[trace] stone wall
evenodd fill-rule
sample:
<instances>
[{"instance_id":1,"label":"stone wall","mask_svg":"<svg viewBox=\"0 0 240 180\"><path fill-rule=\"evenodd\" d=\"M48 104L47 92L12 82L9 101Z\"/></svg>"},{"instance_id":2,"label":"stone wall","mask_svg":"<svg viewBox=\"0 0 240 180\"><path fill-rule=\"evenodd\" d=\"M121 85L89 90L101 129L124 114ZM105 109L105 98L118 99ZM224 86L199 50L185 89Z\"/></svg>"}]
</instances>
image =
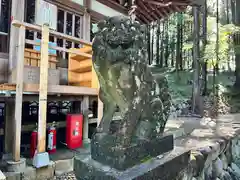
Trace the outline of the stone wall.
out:
<instances>
[{"instance_id":1,"label":"stone wall","mask_svg":"<svg viewBox=\"0 0 240 180\"><path fill-rule=\"evenodd\" d=\"M238 122L240 118L239 114L234 115L230 115L222 116L216 120L202 119L187 119L183 120L180 129L183 129L185 132L185 136L178 137L175 141L175 145L191 149L191 156L188 168L181 172L177 180L240 180L240 125Z\"/></svg>"}]
</instances>

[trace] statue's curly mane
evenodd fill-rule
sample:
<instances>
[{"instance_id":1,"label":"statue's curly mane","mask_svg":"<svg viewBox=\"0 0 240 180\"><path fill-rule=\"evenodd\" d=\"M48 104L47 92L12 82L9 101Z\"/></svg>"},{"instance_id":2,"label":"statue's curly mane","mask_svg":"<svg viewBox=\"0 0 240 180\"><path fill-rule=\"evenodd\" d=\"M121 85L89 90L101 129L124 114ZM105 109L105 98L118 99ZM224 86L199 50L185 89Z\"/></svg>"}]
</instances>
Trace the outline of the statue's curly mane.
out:
<instances>
[{"instance_id":1,"label":"statue's curly mane","mask_svg":"<svg viewBox=\"0 0 240 180\"><path fill-rule=\"evenodd\" d=\"M144 43L145 39L144 34L143 34L145 26L141 26L138 22L131 22L130 18L122 17L114 17L104 21L100 22L98 25L99 31L97 32L93 42L93 53L104 56L109 61L113 63L118 62L116 61L125 59L126 63L136 62L137 59L135 58L131 60L129 58L129 54L135 57L140 56L146 56L146 44ZM147 62L147 58L142 58L142 57L138 60L142 60L146 61L141 63ZM108 57L105 56L107 51ZM95 57L97 56L92 56Z\"/></svg>"}]
</instances>

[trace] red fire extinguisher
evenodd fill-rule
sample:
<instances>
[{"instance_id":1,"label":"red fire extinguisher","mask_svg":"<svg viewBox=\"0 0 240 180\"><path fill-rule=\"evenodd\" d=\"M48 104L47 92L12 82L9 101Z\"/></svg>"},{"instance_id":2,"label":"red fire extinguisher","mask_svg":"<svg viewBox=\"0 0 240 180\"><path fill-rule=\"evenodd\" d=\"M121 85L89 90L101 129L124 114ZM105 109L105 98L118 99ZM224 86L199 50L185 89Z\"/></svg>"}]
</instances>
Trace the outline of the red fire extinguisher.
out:
<instances>
[{"instance_id":1,"label":"red fire extinguisher","mask_svg":"<svg viewBox=\"0 0 240 180\"><path fill-rule=\"evenodd\" d=\"M55 153L56 151L56 133L55 122L53 122L53 123L49 129L48 130L48 153L51 154Z\"/></svg>"},{"instance_id":2,"label":"red fire extinguisher","mask_svg":"<svg viewBox=\"0 0 240 180\"><path fill-rule=\"evenodd\" d=\"M31 138L30 151L30 157L33 158L35 154L35 152L37 148L37 138L38 134L37 129L37 125L36 123L36 127L31 134Z\"/></svg>"}]
</instances>

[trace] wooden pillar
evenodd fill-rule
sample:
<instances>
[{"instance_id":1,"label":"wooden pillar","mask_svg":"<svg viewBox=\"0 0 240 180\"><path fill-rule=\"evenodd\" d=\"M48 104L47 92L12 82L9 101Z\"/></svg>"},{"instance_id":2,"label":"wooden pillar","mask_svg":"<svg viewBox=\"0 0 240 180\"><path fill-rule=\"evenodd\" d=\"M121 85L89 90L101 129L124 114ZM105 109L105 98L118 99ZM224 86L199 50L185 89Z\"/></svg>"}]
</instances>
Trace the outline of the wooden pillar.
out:
<instances>
[{"instance_id":1,"label":"wooden pillar","mask_svg":"<svg viewBox=\"0 0 240 180\"><path fill-rule=\"evenodd\" d=\"M41 50L40 71L40 76L39 95L39 108L38 127L38 148L37 146L38 153L43 153L45 152L46 140L46 126L47 106L47 100L48 80L48 52L49 32L49 26L46 24L45 23L42 27L42 31Z\"/></svg>"},{"instance_id":2,"label":"wooden pillar","mask_svg":"<svg viewBox=\"0 0 240 180\"><path fill-rule=\"evenodd\" d=\"M84 40L86 40L90 41L91 39L91 17L89 11L88 13L88 9L91 9L91 1L87 0L84 0L84 4L85 10L83 18L83 36ZM98 126L102 118L103 114L103 105L102 101L98 98Z\"/></svg>"},{"instance_id":3,"label":"wooden pillar","mask_svg":"<svg viewBox=\"0 0 240 180\"><path fill-rule=\"evenodd\" d=\"M10 39L9 56L9 70L10 70L15 67L16 67L17 61L18 60L17 53L17 44L19 42L15 40L18 39L19 34L19 30L18 28L11 25L10 34ZM24 17L25 11L24 13L25 7L25 0L12 0L11 9L11 19L14 20L24 21Z\"/></svg>"},{"instance_id":4,"label":"wooden pillar","mask_svg":"<svg viewBox=\"0 0 240 180\"><path fill-rule=\"evenodd\" d=\"M87 0L84 0L84 4L85 10L83 18L83 39L86 40L90 41L91 39L91 16L89 12L88 11L91 7L91 1Z\"/></svg>"},{"instance_id":5,"label":"wooden pillar","mask_svg":"<svg viewBox=\"0 0 240 180\"><path fill-rule=\"evenodd\" d=\"M13 133L14 135L13 129L14 117L14 113L15 109L13 108L14 106L14 101L6 100L5 103L5 120L4 126L5 124L4 131L4 153L8 154L11 153L12 153L13 146L12 141L13 143Z\"/></svg>"},{"instance_id":6,"label":"wooden pillar","mask_svg":"<svg viewBox=\"0 0 240 180\"><path fill-rule=\"evenodd\" d=\"M21 26L19 30L19 36L17 52L17 68L16 87L15 107L14 122L13 129L15 133L14 135L13 142L13 160L15 161L19 161L20 159L20 154L21 134L22 114L22 109L23 89L23 83L24 63L24 59L25 39L25 27L23 26Z\"/></svg>"}]
</instances>

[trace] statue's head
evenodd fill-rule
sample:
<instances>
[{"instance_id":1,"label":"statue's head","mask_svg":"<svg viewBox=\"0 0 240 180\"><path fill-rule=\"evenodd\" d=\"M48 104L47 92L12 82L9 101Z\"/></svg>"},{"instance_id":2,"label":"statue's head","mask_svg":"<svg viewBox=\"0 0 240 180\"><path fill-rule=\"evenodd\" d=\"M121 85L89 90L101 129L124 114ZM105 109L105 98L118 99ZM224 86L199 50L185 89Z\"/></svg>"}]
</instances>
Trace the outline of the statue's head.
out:
<instances>
[{"instance_id":1,"label":"statue's head","mask_svg":"<svg viewBox=\"0 0 240 180\"><path fill-rule=\"evenodd\" d=\"M144 48L145 48L144 40L145 36L144 37L145 26L141 26L138 21L131 21L131 19L127 17L121 16L115 16L107 19L98 23L98 32L97 32L93 42L93 51L99 51L100 46L102 46L106 49L116 52L115 58L116 57L118 57L118 59L125 58L122 56L126 55L129 55L130 51L135 51L135 53Z\"/></svg>"}]
</instances>

